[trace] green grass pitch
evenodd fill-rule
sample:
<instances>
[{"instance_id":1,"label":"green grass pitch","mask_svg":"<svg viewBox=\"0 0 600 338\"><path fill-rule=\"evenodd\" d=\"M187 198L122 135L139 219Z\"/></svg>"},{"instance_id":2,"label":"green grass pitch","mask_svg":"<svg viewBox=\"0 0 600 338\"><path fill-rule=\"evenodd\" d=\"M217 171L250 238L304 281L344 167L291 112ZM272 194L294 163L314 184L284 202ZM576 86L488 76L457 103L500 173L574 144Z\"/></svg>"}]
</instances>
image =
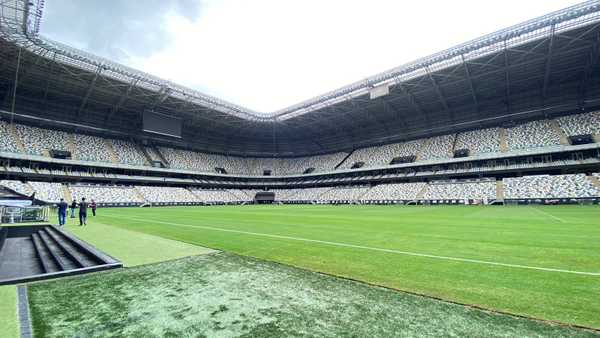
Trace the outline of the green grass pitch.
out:
<instances>
[{"instance_id":1,"label":"green grass pitch","mask_svg":"<svg viewBox=\"0 0 600 338\"><path fill-rule=\"evenodd\" d=\"M104 242L98 247L111 255L112 245L121 246L128 240L135 241L134 235L121 239L115 234L111 243L111 228L161 237L353 279L498 311L600 329L600 208L592 206L511 207L437 206L248 206L99 209L99 216L91 221L88 229L72 227L76 234L94 244L94 240ZM111 225L91 236L93 226ZM41 283L34 286L41 294L45 285L57 285ZM45 312L43 306L38 310L38 320ZM144 249L134 245L139 257ZM127 255L126 250L114 256ZM169 280L174 282L178 279L173 275Z\"/></svg>"}]
</instances>

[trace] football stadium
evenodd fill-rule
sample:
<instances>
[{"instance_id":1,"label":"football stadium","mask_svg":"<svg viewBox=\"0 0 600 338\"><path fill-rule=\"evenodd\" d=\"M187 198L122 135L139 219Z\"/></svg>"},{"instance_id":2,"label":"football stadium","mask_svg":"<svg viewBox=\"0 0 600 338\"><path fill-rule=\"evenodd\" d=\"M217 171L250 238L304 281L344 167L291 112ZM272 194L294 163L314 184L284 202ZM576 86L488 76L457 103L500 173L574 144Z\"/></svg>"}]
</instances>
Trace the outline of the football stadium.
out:
<instances>
[{"instance_id":1,"label":"football stadium","mask_svg":"<svg viewBox=\"0 0 600 338\"><path fill-rule=\"evenodd\" d=\"M495 32L405 64L269 114L255 111L45 37L40 31L45 5L43 0L0 0L0 337L334 337L600 337L600 1L587 1Z\"/></svg>"}]
</instances>

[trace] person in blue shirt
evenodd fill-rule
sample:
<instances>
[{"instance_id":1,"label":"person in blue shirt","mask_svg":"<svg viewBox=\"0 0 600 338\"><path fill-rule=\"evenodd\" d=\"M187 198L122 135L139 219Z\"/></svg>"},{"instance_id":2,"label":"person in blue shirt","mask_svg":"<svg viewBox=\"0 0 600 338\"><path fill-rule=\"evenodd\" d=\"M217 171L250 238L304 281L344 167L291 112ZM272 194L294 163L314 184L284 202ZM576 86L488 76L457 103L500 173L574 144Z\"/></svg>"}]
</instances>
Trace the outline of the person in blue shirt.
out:
<instances>
[{"instance_id":1,"label":"person in blue shirt","mask_svg":"<svg viewBox=\"0 0 600 338\"><path fill-rule=\"evenodd\" d=\"M57 206L58 206L58 216L59 226L64 226L66 222L66 218L67 214L68 205L61 197L60 201Z\"/></svg>"}]
</instances>

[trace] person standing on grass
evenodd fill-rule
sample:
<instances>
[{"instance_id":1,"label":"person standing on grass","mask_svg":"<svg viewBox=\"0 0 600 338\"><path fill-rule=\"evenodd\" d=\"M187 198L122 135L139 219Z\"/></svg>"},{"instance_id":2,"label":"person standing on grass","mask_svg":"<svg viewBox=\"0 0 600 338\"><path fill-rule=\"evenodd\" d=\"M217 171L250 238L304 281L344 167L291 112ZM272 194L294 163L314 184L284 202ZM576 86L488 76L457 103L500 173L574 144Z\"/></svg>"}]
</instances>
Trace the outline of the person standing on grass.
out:
<instances>
[{"instance_id":1,"label":"person standing on grass","mask_svg":"<svg viewBox=\"0 0 600 338\"><path fill-rule=\"evenodd\" d=\"M96 215L96 211L97 207L96 203L94 199L92 199L90 205L89 205L92 211L93 216L95 217Z\"/></svg>"},{"instance_id":2,"label":"person standing on grass","mask_svg":"<svg viewBox=\"0 0 600 338\"><path fill-rule=\"evenodd\" d=\"M64 200L65 199L61 198L60 201L57 206L58 206L58 214L59 226L63 227L66 223L66 220L68 205Z\"/></svg>"},{"instance_id":3,"label":"person standing on grass","mask_svg":"<svg viewBox=\"0 0 600 338\"><path fill-rule=\"evenodd\" d=\"M79 204L79 214L80 226L88 225L86 224L87 220L87 212L88 204L85 199L86 198L82 198L80 203Z\"/></svg>"},{"instance_id":4,"label":"person standing on grass","mask_svg":"<svg viewBox=\"0 0 600 338\"><path fill-rule=\"evenodd\" d=\"M77 206L77 203L75 199L74 198L70 206L71 214L70 213L70 218L75 218L75 210Z\"/></svg>"}]
</instances>

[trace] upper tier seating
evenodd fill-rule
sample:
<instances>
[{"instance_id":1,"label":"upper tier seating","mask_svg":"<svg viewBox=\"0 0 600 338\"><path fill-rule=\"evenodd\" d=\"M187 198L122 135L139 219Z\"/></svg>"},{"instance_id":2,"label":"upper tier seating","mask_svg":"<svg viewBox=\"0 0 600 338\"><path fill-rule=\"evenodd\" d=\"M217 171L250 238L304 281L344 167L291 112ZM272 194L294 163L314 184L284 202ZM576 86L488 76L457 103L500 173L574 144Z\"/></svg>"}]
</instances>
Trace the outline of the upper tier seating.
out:
<instances>
[{"instance_id":1,"label":"upper tier seating","mask_svg":"<svg viewBox=\"0 0 600 338\"><path fill-rule=\"evenodd\" d=\"M599 196L599 190L588 180L584 174L570 174L568 175L549 175L527 176L515 178L507 178L503 179L504 184L505 198L562 198L595 197Z\"/></svg>"},{"instance_id":2,"label":"upper tier seating","mask_svg":"<svg viewBox=\"0 0 600 338\"><path fill-rule=\"evenodd\" d=\"M16 153L20 152L16 141L8 123L0 120L0 151Z\"/></svg>"},{"instance_id":3,"label":"upper tier seating","mask_svg":"<svg viewBox=\"0 0 600 338\"><path fill-rule=\"evenodd\" d=\"M566 116L558 118L557 120L560 126L567 136L571 136L589 134L600 134L600 111L593 112Z\"/></svg>"},{"instance_id":4,"label":"upper tier seating","mask_svg":"<svg viewBox=\"0 0 600 338\"><path fill-rule=\"evenodd\" d=\"M557 145L560 145L560 137L552 127L551 123L547 120L540 120L527 123L511 128L507 128L507 144L510 151Z\"/></svg>"},{"instance_id":5,"label":"upper tier seating","mask_svg":"<svg viewBox=\"0 0 600 338\"><path fill-rule=\"evenodd\" d=\"M421 160L449 158L453 157L453 152L454 134L446 135L434 137L429 139L425 144L421 152L420 159Z\"/></svg>"},{"instance_id":6,"label":"upper tier seating","mask_svg":"<svg viewBox=\"0 0 600 338\"><path fill-rule=\"evenodd\" d=\"M148 164L144 156L140 151L136 145L131 142L120 140L112 139L110 141L117 157L120 163L134 165L146 165Z\"/></svg>"},{"instance_id":7,"label":"upper tier seating","mask_svg":"<svg viewBox=\"0 0 600 338\"><path fill-rule=\"evenodd\" d=\"M426 183L419 182L421 183L412 183L390 184L382 184L372 187L366 194L362 196L362 200L413 200L417 199L418 194L426 185Z\"/></svg>"},{"instance_id":8,"label":"upper tier seating","mask_svg":"<svg viewBox=\"0 0 600 338\"><path fill-rule=\"evenodd\" d=\"M499 128L489 128L487 129L477 130L460 133L457 136L456 141L455 150L464 149L469 149L471 155L486 153L499 152L500 150L500 145Z\"/></svg>"},{"instance_id":9,"label":"upper tier seating","mask_svg":"<svg viewBox=\"0 0 600 338\"><path fill-rule=\"evenodd\" d=\"M161 154L154 153L152 147L148 147L148 155L151 159L159 160L163 157L169 163L170 168L215 173L215 168L224 168L229 174L244 175L262 175L269 170L272 175L286 175L301 174L310 168L314 168L313 172L333 171L339 163L339 169L350 169L356 162L364 162L364 168L389 165L392 160L397 157L419 156L418 161L449 158L453 158L453 150L468 149L474 155L500 151L500 128L489 128L485 129L439 136L431 138L357 149L344 160L348 153L342 152L322 155L293 158L250 158L203 153L164 147L157 148ZM47 156L50 149L72 151L74 159L78 160L110 163L114 162L142 166L150 165L142 149L134 142L104 138L76 133L70 133L18 124L11 126L6 121L0 121L0 151L15 152L23 151L30 154ZM506 129L506 151L515 151L557 145L561 144L562 129L567 136L583 134L600 134L600 111L561 117L554 121L544 120L530 122Z\"/></svg>"},{"instance_id":10,"label":"upper tier seating","mask_svg":"<svg viewBox=\"0 0 600 338\"><path fill-rule=\"evenodd\" d=\"M486 199L490 200L496 198L496 185L495 181L484 181L482 182L454 182L450 183L446 182L436 182L430 183L428 188L423 198L432 200L441 199Z\"/></svg>"},{"instance_id":11,"label":"upper tier seating","mask_svg":"<svg viewBox=\"0 0 600 338\"><path fill-rule=\"evenodd\" d=\"M56 130L45 129L18 124L15 125L18 136L22 141L27 152L34 155L47 155L49 150L68 150L68 142L72 134Z\"/></svg>"},{"instance_id":12,"label":"upper tier seating","mask_svg":"<svg viewBox=\"0 0 600 338\"><path fill-rule=\"evenodd\" d=\"M355 150L344 162L338 169L350 169L355 162L365 162L365 167L382 166L388 165L395 157L416 156L419 150L422 146L424 140L415 140L407 142L390 144L379 146L363 148Z\"/></svg>"},{"instance_id":13,"label":"upper tier seating","mask_svg":"<svg viewBox=\"0 0 600 338\"><path fill-rule=\"evenodd\" d=\"M111 163L111 158L110 153L105 139L98 137L82 134L75 134L75 138L74 142L75 146L74 149L75 153L73 154L76 159L86 161L106 162Z\"/></svg>"}]
</instances>

